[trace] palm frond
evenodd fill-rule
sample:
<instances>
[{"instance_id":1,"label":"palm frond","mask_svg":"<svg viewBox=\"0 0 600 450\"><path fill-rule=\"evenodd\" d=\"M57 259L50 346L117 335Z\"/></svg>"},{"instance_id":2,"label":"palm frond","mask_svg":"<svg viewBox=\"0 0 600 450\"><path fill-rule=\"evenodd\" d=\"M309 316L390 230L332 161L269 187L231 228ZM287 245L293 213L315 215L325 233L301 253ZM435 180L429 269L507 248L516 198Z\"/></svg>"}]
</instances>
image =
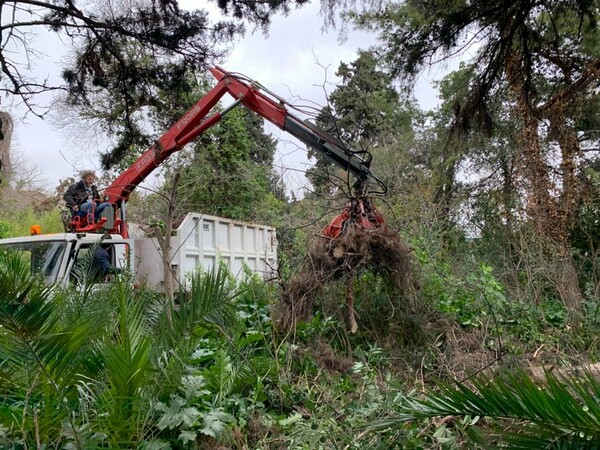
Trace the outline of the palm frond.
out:
<instances>
[{"instance_id":1,"label":"palm frond","mask_svg":"<svg viewBox=\"0 0 600 450\"><path fill-rule=\"evenodd\" d=\"M80 355L88 346L89 321L60 321L64 304L55 300L56 290L30 275L31 269L29 263L21 254L12 252L7 253L1 252L0 257L0 356L1 365L0 374L4 391L4 411L12 424L25 430L37 429L49 436L61 428L60 422L73 420L71 413L77 402L77 385L84 372L79 363L86 359ZM37 411L38 419L32 419L31 410Z\"/></svg>"},{"instance_id":2,"label":"palm frond","mask_svg":"<svg viewBox=\"0 0 600 450\"><path fill-rule=\"evenodd\" d=\"M238 324L236 312L232 305L232 300L240 294L230 285L228 271L220 266L211 272L194 274L191 279L189 291L180 291L179 296L180 302L177 308L167 304L160 324L161 334L168 348L175 347L184 337L189 335L202 322L217 325L224 333L233 330Z\"/></svg>"},{"instance_id":3,"label":"palm frond","mask_svg":"<svg viewBox=\"0 0 600 450\"><path fill-rule=\"evenodd\" d=\"M98 352L103 364L104 372L101 385L96 386L98 402L95 406L99 409L96 419L98 429L106 430L110 444L115 444L119 442L132 442L139 439L138 419L143 409L142 405L146 397L143 393L154 385L152 380L154 363L152 354L153 346L152 333L146 322L143 302L137 302L131 290L124 282L114 286L109 295L111 301L116 302L117 306L116 322L109 329L103 341L98 344Z\"/></svg>"},{"instance_id":4,"label":"palm frond","mask_svg":"<svg viewBox=\"0 0 600 450\"><path fill-rule=\"evenodd\" d=\"M227 269L219 265L216 270L206 273L194 274L191 281L190 296L188 304L195 309L195 313L205 321L216 325L227 331L228 327L232 327L237 323L235 311L232 306L232 301L241 294L232 287Z\"/></svg>"},{"instance_id":5,"label":"palm frond","mask_svg":"<svg viewBox=\"0 0 600 450\"><path fill-rule=\"evenodd\" d=\"M118 304L117 322L111 339L106 341L101 351L104 357L109 383L117 396L135 396L145 383L146 372L150 363L150 350L152 346L151 333L146 326L143 304L135 301L124 287L117 295L111 297L112 301L117 300Z\"/></svg>"},{"instance_id":6,"label":"palm frond","mask_svg":"<svg viewBox=\"0 0 600 450\"><path fill-rule=\"evenodd\" d=\"M3 330L1 340L0 353L5 364L10 364L16 376L27 366L31 371L31 364L35 365L39 372L55 383L68 385L73 381L67 374L73 375L78 369L73 363L74 355L81 349L87 333L87 324L83 322L74 322L58 327L58 318L60 314L54 301L53 291L41 281L30 277L28 263L17 253L2 253L0 257L0 286L5 287L0 299L0 324Z\"/></svg>"},{"instance_id":7,"label":"palm frond","mask_svg":"<svg viewBox=\"0 0 600 450\"><path fill-rule=\"evenodd\" d=\"M482 376L472 380L472 387L460 382L440 386L439 392L431 393L424 399L418 399L414 395L405 397L399 402L400 414L394 418L376 423L374 427L397 425L408 420L446 416L479 416L484 417L499 425L490 436L513 448L600 448L600 382L589 371L568 375L555 375L546 371L546 383L536 384L524 370L513 373L503 373L490 379Z\"/></svg>"}]
</instances>

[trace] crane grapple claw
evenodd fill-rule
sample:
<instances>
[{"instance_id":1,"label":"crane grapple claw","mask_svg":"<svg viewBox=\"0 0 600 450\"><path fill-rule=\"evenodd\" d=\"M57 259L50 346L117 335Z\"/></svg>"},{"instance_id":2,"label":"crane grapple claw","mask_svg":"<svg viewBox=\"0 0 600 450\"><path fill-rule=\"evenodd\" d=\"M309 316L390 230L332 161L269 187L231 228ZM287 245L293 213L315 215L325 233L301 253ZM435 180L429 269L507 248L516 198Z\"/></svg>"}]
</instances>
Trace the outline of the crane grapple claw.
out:
<instances>
[{"instance_id":1,"label":"crane grapple claw","mask_svg":"<svg viewBox=\"0 0 600 450\"><path fill-rule=\"evenodd\" d=\"M327 226L323 228L322 233L326 238L334 239L338 237L346 231L352 226L362 231L371 231L385 227L385 221L383 217L374 206L368 197L354 198L347 202L342 212L334 218Z\"/></svg>"}]
</instances>

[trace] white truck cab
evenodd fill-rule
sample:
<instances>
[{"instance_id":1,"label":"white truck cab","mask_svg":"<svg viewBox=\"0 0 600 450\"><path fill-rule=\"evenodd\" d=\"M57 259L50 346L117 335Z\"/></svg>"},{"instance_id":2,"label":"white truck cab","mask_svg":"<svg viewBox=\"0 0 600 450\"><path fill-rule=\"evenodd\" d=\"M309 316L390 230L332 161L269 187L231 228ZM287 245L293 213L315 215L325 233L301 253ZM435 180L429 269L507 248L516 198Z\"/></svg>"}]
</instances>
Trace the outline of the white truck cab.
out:
<instances>
[{"instance_id":1,"label":"white truck cab","mask_svg":"<svg viewBox=\"0 0 600 450\"><path fill-rule=\"evenodd\" d=\"M87 253L97 247L101 242L108 252L111 260L111 264L123 270L133 270L133 240L125 239L118 235L109 235L104 237L99 234L58 233L54 234L36 235L24 237L11 238L0 240L0 250L12 250L19 251L30 264L33 276L42 276L47 284L57 284L65 287L71 283L77 283L77 273L74 269L79 261L85 261Z\"/></svg>"}]
</instances>

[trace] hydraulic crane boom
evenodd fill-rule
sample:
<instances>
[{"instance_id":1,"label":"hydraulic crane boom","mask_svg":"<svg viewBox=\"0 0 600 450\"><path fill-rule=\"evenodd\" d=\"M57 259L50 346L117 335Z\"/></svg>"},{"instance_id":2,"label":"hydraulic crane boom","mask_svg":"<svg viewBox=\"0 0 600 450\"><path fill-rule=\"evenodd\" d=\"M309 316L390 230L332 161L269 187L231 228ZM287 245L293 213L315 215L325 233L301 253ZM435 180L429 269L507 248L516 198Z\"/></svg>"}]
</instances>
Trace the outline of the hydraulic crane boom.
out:
<instances>
[{"instance_id":1,"label":"hydraulic crane boom","mask_svg":"<svg viewBox=\"0 0 600 450\"><path fill-rule=\"evenodd\" d=\"M127 223L125 219L125 205L132 191L142 182L167 158L220 121L223 116L238 105L242 105L318 151L333 162L356 176L359 195L362 195L362 187L370 178L386 191L384 185L370 171L371 156L365 152L353 152L348 149L337 139L314 125L300 119L292 114L284 100L260 87L257 83L242 76L228 72L217 66L210 70L219 82L163 135L126 170L105 189L104 194L108 201L117 205L120 212L120 234L124 237L128 237ZM223 110L209 115L213 108L227 92L234 98L234 102Z\"/></svg>"}]
</instances>

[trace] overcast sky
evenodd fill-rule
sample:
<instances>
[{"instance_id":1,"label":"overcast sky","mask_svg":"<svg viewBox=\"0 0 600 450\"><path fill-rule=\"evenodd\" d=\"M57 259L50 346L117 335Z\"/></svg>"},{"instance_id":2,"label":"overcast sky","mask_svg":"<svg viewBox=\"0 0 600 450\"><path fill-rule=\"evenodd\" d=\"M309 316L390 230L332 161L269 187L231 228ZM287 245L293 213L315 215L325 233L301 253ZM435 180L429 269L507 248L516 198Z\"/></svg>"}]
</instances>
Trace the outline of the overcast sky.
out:
<instances>
[{"instance_id":1,"label":"overcast sky","mask_svg":"<svg viewBox=\"0 0 600 450\"><path fill-rule=\"evenodd\" d=\"M321 105L325 105L324 81L335 82L334 74L341 61L350 62L356 59L358 48L366 48L375 42L373 36L357 32L349 33L347 41L339 43L337 30L322 33L322 18L318 15L319 5L314 3L306 7L294 11L287 17L274 17L268 38L260 32L247 36L236 44L229 58L221 66L230 71L240 72L257 81L284 98L308 100ZM1 105L16 115L12 151L15 159L25 159L28 164L37 166L45 184L52 191L61 179L71 176L80 170L90 168L98 170L99 166L95 155L108 147L102 142L97 142L97 148L87 143L83 145L73 135L54 127L51 120L40 120L30 115L23 118L24 110L7 105L4 98ZM289 137L275 129L268 128L282 142L276 162L279 166L292 168L285 172L288 185L299 187L304 183L293 170L307 168L305 152L289 141ZM65 48L58 38L53 35L38 39L37 44L48 57L38 62L36 71L46 78L58 77L60 48ZM430 85L436 74L428 74L418 83L416 95L423 109L430 109L436 105L437 97ZM327 92L333 91L333 85L325 85ZM45 101L52 101L49 95ZM188 0L188 4L198 3Z\"/></svg>"}]
</instances>

